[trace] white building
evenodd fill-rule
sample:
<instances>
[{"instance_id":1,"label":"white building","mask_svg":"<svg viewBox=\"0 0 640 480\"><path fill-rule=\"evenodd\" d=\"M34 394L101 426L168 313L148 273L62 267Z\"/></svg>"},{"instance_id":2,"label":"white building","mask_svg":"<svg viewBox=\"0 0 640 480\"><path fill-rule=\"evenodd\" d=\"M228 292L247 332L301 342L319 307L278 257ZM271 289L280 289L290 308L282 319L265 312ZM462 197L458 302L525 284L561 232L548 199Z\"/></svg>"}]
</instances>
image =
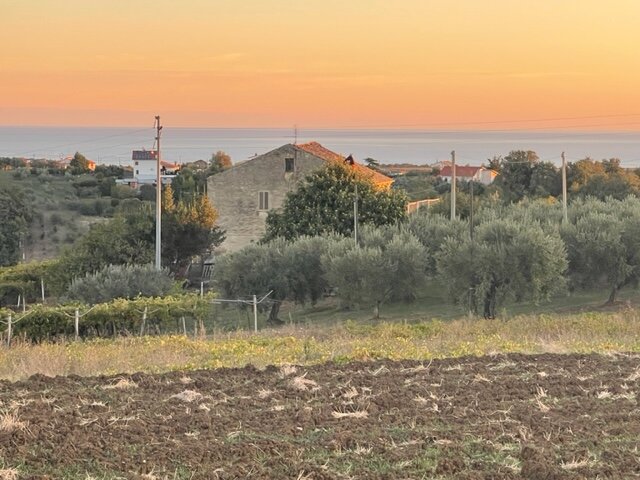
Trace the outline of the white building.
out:
<instances>
[{"instance_id":1,"label":"white building","mask_svg":"<svg viewBox=\"0 0 640 480\"><path fill-rule=\"evenodd\" d=\"M456 165L456 179L462 181L472 181L487 185L491 184L499 173L491 169L486 168L482 166ZM446 182L451 182L452 178L452 167L449 165L443 167L438 175Z\"/></svg>"},{"instance_id":2,"label":"white building","mask_svg":"<svg viewBox=\"0 0 640 480\"><path fill-rule=\"evenodd\" d=\"M155 184L157 175L157 151L153 150L134 150L132 153L133 169L133 182L137 184ZM170 181L180 168L179 164L169 162L161 161L161 172L162 182Z\"/></svg>"}]
</instances>

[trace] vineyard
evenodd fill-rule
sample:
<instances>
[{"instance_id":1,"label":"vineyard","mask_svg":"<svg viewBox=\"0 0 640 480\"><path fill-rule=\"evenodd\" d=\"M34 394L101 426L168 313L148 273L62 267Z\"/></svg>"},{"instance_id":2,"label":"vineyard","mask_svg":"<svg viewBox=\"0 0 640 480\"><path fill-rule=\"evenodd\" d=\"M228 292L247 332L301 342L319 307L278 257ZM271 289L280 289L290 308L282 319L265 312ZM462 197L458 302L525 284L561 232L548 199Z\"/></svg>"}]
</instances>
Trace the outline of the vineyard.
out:
<instances>
[{"instance_id":1,"label":"vineyard","mask_svg":"<svg viewBox=\"0 0 640 480\"><path fill-rule=\"evenodd\" d=\"M205 328L205 318L211 315L213 295L188 294L158 298L116 299L109 302L90 306L79 304L70 304L59 306L34 305L27 311L17 313L7 309L0 310L0 317L5 328L4 337L7 343L16 338L33 342L66 338L84 339L94 337L107 337L155 334L202 332Z\"/></svg>"}]
</instances>

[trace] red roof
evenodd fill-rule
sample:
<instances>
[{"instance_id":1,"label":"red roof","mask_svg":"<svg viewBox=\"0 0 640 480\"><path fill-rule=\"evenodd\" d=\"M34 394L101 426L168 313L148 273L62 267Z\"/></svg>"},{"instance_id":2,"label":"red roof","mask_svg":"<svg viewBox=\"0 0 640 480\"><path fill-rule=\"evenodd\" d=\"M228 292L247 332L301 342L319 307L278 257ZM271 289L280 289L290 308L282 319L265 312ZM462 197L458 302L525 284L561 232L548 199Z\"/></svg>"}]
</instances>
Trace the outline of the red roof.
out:
<instances>
[{"instance_id":1,"label":"red roof","mask_svg":"<svg viewBox=\"0 0 640 480\"><path fill-rule=\"evenodd\" d=\"M295 147L322 159L333 162L344 163L345 157L326 148L317 142L310 142L308 143L295 145ZM354 162L353 166L360 175L371 180L374 184L388 186L393 182L393 179L381 173L371 169L363 165Z\"/></svg>"},{"instance_id":2,"label":"red roof","mask_svg":"<svg viewBox=\"0 0 640 480\"><path fill-rule=\"evenodd\" d=\"M161 166L165 167L166 168L175 169L180 167L180 164L161 160Z\"/></svg>"},{"instance_id":3,"label":"red roof","mask_svg":"<svg viewBox=\"0 0 640 480\"><path fill-rule=\"evenodd\" d=\"M456 165L456 177L467 177L472 178L477 172L484 167L478 166L468 166ZM452 166L444 166L441 170L439 175L443 177L452 177Z\"/></svg>"}]
</instances>

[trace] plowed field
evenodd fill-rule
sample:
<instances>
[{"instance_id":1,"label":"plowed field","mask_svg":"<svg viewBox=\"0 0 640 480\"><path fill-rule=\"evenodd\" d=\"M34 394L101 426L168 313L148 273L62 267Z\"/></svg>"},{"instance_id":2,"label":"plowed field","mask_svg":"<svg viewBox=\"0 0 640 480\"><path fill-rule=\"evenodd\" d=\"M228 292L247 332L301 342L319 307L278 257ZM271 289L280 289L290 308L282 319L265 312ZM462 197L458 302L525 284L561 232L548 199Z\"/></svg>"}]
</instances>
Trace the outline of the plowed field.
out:
<instances>
[{"instance_id":1,"label":"plowed field","mask_svg":"<svg viewBox=\"0 0 640 480\"><path fill-rule=\"evenodd\" d=\"M430 363L384 361L308 367L271 367L261 371L251 368L180 372L158 375L137 374L117 377L61 378L34 377L19 383L0 383L0 478L63 478L228 479L232 478L295 479L387 478L494 479L634 478L640 476L640 356L552 355L515 355L434 360Z\"/></svg>"}]
</instances>

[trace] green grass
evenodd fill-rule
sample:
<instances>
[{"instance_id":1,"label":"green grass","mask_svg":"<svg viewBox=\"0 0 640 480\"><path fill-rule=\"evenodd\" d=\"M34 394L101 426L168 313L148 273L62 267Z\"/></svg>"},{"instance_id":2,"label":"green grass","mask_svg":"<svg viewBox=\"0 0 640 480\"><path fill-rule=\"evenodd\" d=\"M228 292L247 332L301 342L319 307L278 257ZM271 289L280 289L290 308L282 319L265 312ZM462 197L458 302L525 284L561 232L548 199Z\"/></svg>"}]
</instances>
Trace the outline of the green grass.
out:
<instances>
[{"instance_id":1,"label":"green grass","mask_svg":"<svg viewBox=\"0 0 640 480\"><path fill-rule=\"evenodd\" d=\"M289 364L316 364L331 361L340 363L388 358L393 360L410 359L425 361L436 358L503 353L590 353L640 352L640 310L628 309L620 312L591 312L587 313L524 315L501 320L470 319L466 317L447 321L424 319L412 322L375 322L350 320L335 324L291 325L275 329L266 329L255 335L248 331L226 332L208 330L208 335L195 338L182 336L130 337L109 340L105 339L82 342L45 343L34 345L17 341L10 349L0 349L0 378L16 381L37 373L51 376L72 374L91 375L143 372L157 373L175 370L206 369L252 365L259 366Z\"/></svg>"},{"instance_id":2,"label":"green grass","mask_svg":"<svg viewBox=\"0 0 640 480\"><path fill-rule=\"evenodd\" d=\"M617 310L622 305L640 305L640 291L629 288L619 292L618 305L605 308L604 304L608 296L608 292L601 290L584 290L555 296L551 300L536 304L532 302L509 303L500 310L499 317L504 319L519 315L580 312ZM380 312L381 321L403 321L411 322L435 318L443 320L455 319L469 314L462 306L454 305L447 301L444 287L432 281L425 289L423 293L416 301L409 303L402 302L382 305ZM350 309L342 309L337 298L329 298L320 302L315 306L302 306L284 303L279 316L285 323L298 324L336 324L347 320L370 321L374 318L372 308ZM251 327L253 320L246 312L240 313L235 309L226 309L222 314L220 326L226 325L244 328Z\"/></svg>"}]
</instances>

